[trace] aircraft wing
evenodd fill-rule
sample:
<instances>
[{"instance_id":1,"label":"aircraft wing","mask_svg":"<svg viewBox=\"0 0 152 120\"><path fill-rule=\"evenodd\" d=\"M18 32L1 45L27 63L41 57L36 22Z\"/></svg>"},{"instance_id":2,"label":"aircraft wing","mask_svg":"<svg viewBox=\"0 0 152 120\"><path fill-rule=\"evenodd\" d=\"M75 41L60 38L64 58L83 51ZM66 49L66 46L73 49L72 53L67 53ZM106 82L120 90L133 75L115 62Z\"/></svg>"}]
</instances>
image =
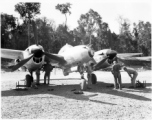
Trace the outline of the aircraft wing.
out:
<instances>
[{"instance_id":1,"label":"aircraft wing","mask_svg":"<svg viewBox=\"0 0 152 120\"><path fill-rule=\"evenodd\" d=\"M135 61L140 61L147 62L151 62L152 58L151 56L148 56L144 57L125 57L117 58L121 60Z\"/></svg>"},{"instance_id":2,"label":"aircraft wing","mask_svg":"<svg viewBox=\"0 0 152 120\"><path fill-rule=\"evenodd\" d=\"M118 53L117 56L118 58L125 57L133 57L138 56L143 54L141 53Z\"/></svg>"},{"instance_id":3,"label":"aircraft wing","mask_svg":"<svg viewBox=\"0 0 152 120\"><path fill-rule=\"evenodd\" d=\"M1 56L2 58L15 59L21 59L22 61L23 57L23 51L19 50L5 49L1 49Z\"/></svg>"},{"instance_id":4,"label":"aircraft wing","mask_svg":"<svg viewBox=\"0 0 152 120\"><path fill-rule=\"evenodd\" d=\"M151 56L142 57L138 57L143 54L141 53L123 53L121 54L117 54L117 58L121 61L131 61L144 62L151 62L152 58Z\"/></svg>"}]
</instances>

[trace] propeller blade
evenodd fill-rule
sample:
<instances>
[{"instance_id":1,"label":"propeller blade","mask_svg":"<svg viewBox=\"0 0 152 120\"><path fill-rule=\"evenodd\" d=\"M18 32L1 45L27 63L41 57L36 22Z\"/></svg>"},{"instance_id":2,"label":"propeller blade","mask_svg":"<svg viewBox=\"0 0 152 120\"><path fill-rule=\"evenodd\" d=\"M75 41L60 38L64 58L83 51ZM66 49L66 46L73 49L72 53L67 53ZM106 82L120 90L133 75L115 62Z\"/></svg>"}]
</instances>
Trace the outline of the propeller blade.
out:
<instances>
[{"instance_id":1,"label":"propeller blade","mask_svg":"<svg viewBox=\"0 0 152 120\"><path fill-rule=\"evenodd\" d=\"M57 61L61 63L62 64L63 64L67 61L65 61L63 56L55 55L45 52L44 51L44 55L45 55L49 58Z\"/></svg>"},{"instance_id":2,"label":"propeller blade","mask_svg":"<svg viewBox=\"0 0 152 120\"><path fill-rule=\"evenodd\" d=\"M122 62L124 62L124 60L119 57L117 57L118 60Z\"/></svg>"},{"instance_id":3,"label":"propeller blade","mask_svg":"<svg viewBox=\"0 0 152 120\"><path fill-rule=\"evenodd\" d=\"M24 59L21 61L16 65L12 68L12 72L16 70L21 67L30 60L33 56L33 54L28 57L29 58Z\"/></svg>"},{"instance_id":4,"label":"propeller blade","mask_svg":"<svg viewBox=\"0 0 152 120\"><path fill-rule=\"evenodd\" d=\"M16 65L11 65L6 67L9 69L11 69Z\"/></svg>"},{"instance_id":5,"label":"propeller blade","mask_svg":"<svg viewBox=\"0 0 152 120\"><path fill-rule=\"evenodd\" d=\"M100 69L100 65L101 65L109 58L107 57L106 57L103 59L98 63L94 65L94 70L99 70Z\"/></svg>"}]
</instances>

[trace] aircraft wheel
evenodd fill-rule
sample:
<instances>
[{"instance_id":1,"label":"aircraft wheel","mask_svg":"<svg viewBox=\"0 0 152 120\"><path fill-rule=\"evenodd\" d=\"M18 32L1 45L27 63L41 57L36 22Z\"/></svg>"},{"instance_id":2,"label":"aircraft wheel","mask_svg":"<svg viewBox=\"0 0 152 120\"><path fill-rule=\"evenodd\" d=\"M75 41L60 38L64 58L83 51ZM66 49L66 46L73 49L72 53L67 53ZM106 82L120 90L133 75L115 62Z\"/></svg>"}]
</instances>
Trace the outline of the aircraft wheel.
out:
<instances>
[{"instance_id":1,"label":"aircraft wheel","mask_svg":"<svg viewBox=\"0 0 152 120\"><path fill-rule=\"evenodd\" d=\"M81 91L82 89L83 91L86 90L87 86L86 80L83 79L81 83L80 84Z\"/></svg>"},{"instance_id":2,"label":"aircraft wheel","mask_svg":"<svg viewBox=\"0 0 152 120\"><path fill-rule=\"evenodd\" d=\"M92 84L96 84L97 82L97 78L95 74L93 72L92 75L92 79L91 80Z\"/></svg>"}]
</instances>

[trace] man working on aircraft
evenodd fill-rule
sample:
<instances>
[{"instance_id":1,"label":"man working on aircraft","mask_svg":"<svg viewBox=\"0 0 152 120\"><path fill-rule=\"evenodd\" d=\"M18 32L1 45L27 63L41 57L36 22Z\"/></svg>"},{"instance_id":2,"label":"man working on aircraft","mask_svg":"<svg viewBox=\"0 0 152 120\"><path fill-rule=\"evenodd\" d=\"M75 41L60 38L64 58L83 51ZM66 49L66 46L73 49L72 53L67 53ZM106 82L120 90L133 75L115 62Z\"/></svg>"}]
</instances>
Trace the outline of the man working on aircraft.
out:
<instances>
[{"instance_id":1,"label":"man working on aircraft","mask_svg":"<svg viewBox=\"0 0 152 120\"><path fill-rule=\"evenodd\" d=\"M80 66L79 64L78 69L78 70L81 76L81 79L85 78L84 77L84 66Z\"/></svg>"},{"instance_id":2,"label":"man working on aircraft","mask_svg":"<svg viewBox=\"0 0 152 120\"><path fill-rule=\"evenodd\" d=\"M36 78L37 76L36 80L36 84L39 85L40 85L40 69L37 69L36 72Z\"/></svg>"},{"instance_id":3,"label":"man working on aircraft","mask_svg":"<svg viewBox=\"0 0 152 120\"><path fill-rule=\"evenodd\" d=\"M125 69L123 70L127 72L131 79L131 82L132 86L131 87L135 88L136 86L135 81L136 83L136 79L138 75L137 71L136 71L132 68L126 68L124 65L123 69Z\"/></svg>"},{"instance_id":4,"label":"man working on aircraft","mask_svg":"<svg viewBox=\"0 0 152 120\"><path fill-rule=\"evenodd\" d=\"M92 83L92 78L93 66L94 64L91 62L90 61L88 66L86 66L86 71L88 74L87 78L88 76L88 84L87 88L89 88L89 87Z\"/></svg>"},{"instance_id":5,"label":"man working on aircraft","mask_svg":"<svg viewBox=\"0 0 152 120\"><path fill-rule=\"evenodd\" d=\"M48 61L45 65L44 63L43 70L44 72L45 70L44 80L44 84L46 84L46 78L48 78L48 85L50 81L50 73L53 69L54 68L51 64L50 65Z\"/></svg>"},{"instance_id":6,"label":"man working on aircraft","mask_svg":"<svg viewBox=\"0 0 152 120\"><path fill-rule=\"evenodd\" d=\"M121 69L121 65L115 61L113 63L112 70L111 71L114 77L114 88L117 89L118 89L118 84L119 86L120 91L122 88L121 75L120 71Z\"/></svg>"}]
</instances>

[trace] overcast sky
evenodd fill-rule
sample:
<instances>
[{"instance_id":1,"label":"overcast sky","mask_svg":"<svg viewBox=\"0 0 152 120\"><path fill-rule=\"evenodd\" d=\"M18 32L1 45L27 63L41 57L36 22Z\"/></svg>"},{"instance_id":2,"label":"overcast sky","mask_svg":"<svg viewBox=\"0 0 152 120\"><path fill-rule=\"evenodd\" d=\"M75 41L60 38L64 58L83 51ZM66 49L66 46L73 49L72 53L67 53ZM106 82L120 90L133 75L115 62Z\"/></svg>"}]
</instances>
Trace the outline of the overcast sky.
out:
<instances>
[{"instance_id":1,"label":"overcast sky","mask_svg":"<svg viewBox=\"0 0 152 120\"><path fill-rule=\"evenodd\" d=\"M72 4L71 9L71 15L68 15L68 19L67 24L68 25L70 29L72 29L78 26L77 22L79 19L81 14L85 14L86 13L91 9L99 13L102 18L102 21L108 23L110 28L112 32L119 33L119 25L117 19L120 15L124 17L125 18L129 19L131 24L135 23L134 22L138 23L139 20L146 22L148 21L151 22L151 9L152 5L150 1L148 0L123 0L98 0L81 0L83 2L80 2L80 0L37 0L37 1L41 2L41 15L38 15L38 17L44 17L44 16L55 21L56 26L65 22L65 16L61 14L58 10L55 9L55 7L59 2L60 4L63 3L69 2ZM18 3L19 1L23 1L21 0L9 0L11 1L5 0L1 0L0 3L0 12L6 13L8 14L12 14L17 17L19 17L19 15L18 13L14 11L14 5ZM26 1L24 0L24 2L29 2L26 0Z\"/></svg>"}]
</instances>

